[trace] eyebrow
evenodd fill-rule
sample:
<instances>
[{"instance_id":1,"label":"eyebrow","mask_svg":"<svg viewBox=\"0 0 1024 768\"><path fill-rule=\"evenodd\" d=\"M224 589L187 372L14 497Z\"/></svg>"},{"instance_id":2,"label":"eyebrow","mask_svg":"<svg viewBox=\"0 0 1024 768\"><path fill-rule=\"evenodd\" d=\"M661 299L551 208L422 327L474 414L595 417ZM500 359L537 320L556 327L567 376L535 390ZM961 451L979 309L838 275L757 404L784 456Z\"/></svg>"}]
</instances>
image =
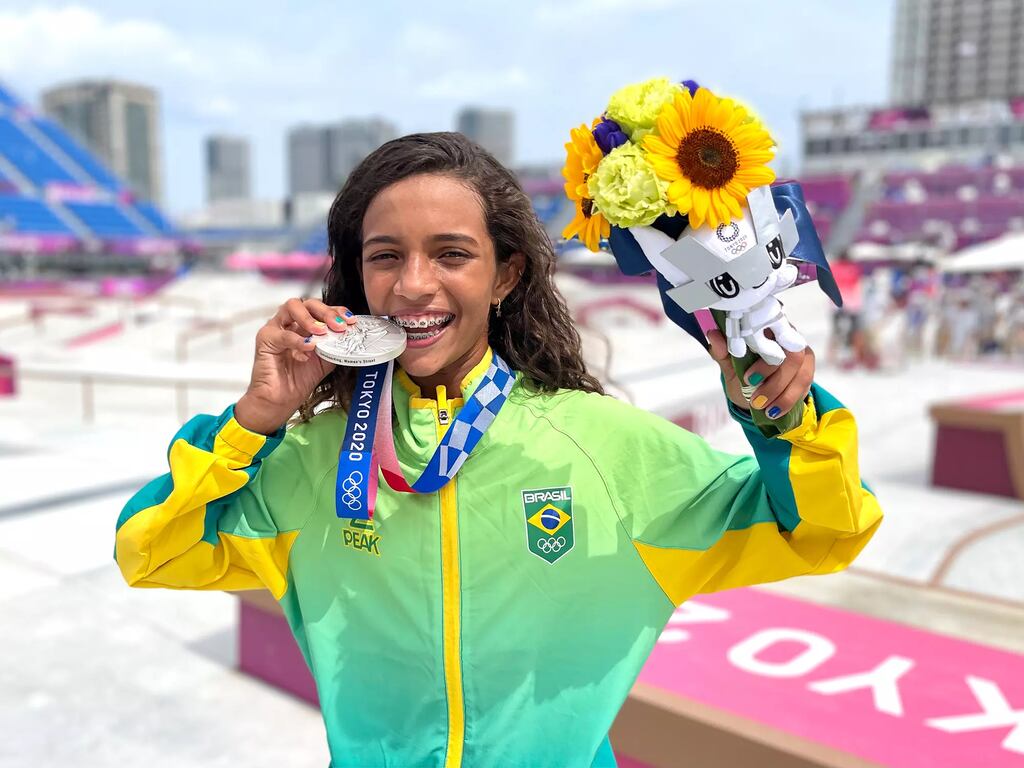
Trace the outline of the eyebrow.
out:
<instances>
[{"instance_id":1,"label":"eyebrow","mask_svg":"<svg viewBox=\"0 0 1024 768\"><path fill-rule=\"evenodd\" d=\"M475 245L479 245L476 239L471 236L460 233L439 233L429 237L428 240L435 243L444 242L457 242ZM362 243L364 248L377 244L388 244L397 245L401 242L399 238L388 235L377 235L366 240Z\"/></svg>"}]
</instances>

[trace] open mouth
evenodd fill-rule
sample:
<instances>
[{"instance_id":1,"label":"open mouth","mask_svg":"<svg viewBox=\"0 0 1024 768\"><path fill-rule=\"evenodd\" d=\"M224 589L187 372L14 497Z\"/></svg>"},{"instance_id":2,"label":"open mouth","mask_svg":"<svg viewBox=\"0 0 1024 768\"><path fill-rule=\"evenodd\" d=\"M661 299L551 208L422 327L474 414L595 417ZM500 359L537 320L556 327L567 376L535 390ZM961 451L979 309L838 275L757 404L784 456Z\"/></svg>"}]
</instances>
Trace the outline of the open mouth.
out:
<instances>
[{"instance_id":1,"label":"open mouth","mask_svg":"<svg viewBox=\"0 0 1024 768\"><path fill-rule=\"evenodd\" d=\"M406 330L408 341L422 341L431 339L441 334L446 327L454 320L455 315L450 313L442 314L414 316L415 315L392 316L391 320Z\"/></svg>"}]
</instances>

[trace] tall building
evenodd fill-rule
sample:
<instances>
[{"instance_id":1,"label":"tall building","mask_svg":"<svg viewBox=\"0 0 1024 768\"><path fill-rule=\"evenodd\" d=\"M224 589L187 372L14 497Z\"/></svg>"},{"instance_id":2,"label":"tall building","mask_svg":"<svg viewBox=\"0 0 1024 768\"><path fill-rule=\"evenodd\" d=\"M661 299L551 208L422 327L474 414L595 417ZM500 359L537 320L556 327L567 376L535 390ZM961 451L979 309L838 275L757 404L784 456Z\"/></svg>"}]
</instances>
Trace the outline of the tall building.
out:
<instances>
[{"instance_id":1,"label":"tall building","mask_svg":"<svg viewBox=\"0 0 1024 768\"><path fill-rule=\"evenodd\" d=\"M211 203L222 200L242 200L251 198L251 155L249 142L246 138L229 136L209 136L205 143L205 165L207 188L207 201Z\"/></svg>"},{"instance_id":2,"label":"tall building","mask_svg":"<svg viewBox=\"0 0 1024 768\"><path fill-rule=\"evenodd\" d=\"M397 134L394 124L379 118L345 120L334 124L316 126L310 125L297 126L288 132L288 160L289 190L292 195L321 192L336 193L344 183L351 171L368 155L382 144L394 138Z\"/></svg>"},{"instance_id":3,"label":"tall building","mask_svg":"<svg viewBox=\"0 0 1024 768\"><path fill-rule=\"evenodd\" d=\"M106 162L115 173L125 179L140 198L160 203L162 196L163 179L161 157L162 152L159 117L159 101L156 91L145 86L110 80L84 80L53 87L44 92L42 98L44 111Z\"/></svg>"},{"instance_id":4,"label":"tall building","mask_svg":"<svg viewBox=\"0 0 1024 768\"><path fill-rule=\"evenodd\" d=\"M898 0L893 39L891 100L898 105L926 105L989 99L1007 99L1024 94L1024 0Z\"/></svg>"},{"instance_id":5,"label":"tall building","mask_svg":"<svg viewBox=\"0 0 1024 768\"><path fill-rule=\"evenodd\" d=\"M329 178L333 181L332 191L338 190L358 164L372 152L386 142L396 137L397 133L395 126L389 122L379 118L347 120L327 128L327 139Z\"/></svg>"},{"instance_id":6,"label":"tall building","mask_svg":"<svg viewBox=\"0 0 1024 768\"><path fill-rule=\"evenodd\" d=\"M498 161L507 166L512 165L514 152L514 113L507 110L494 110L472 107L467 107L460 111L457 118L457 130L493 154Z\"/></svg>"},{"instance_id":7,"label":"tall building","mask_svg":"<svg viewBox=\"0 0 1024 768\"><path fill-rule=\"evenodd\" d=\"M287 140L289 191L291 195L325 191L329 188L328 177L327 138L325 130L321 127L306 125L301 125L289 130Z\"/></svg>"}]
</instances>

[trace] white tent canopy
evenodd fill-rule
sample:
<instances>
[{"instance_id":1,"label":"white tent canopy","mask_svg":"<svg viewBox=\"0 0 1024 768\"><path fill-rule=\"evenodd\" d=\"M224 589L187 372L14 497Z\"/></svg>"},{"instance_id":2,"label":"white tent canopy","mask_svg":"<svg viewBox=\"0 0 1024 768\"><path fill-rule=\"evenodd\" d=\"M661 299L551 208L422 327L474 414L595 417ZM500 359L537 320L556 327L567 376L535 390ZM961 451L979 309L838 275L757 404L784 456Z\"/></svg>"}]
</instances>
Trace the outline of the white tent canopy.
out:
<instances>
[{"instance_id":1,"label":"white tent canopy","mask_svg":"<svg viewBox=\"0 0 1024 768\"><path fill-rule=\"evenodd\" d=\"M935 246L916 242L899 244L882 244L864 241L853 244L849 249L849 254L852 260L858 262L885 262L912 263L922 261L933 263L939 259L942 250Z\"/></svg>"},{"instance_id":2,"label":"white tent canopy","mask_svg":"<svg viewBox=\"0 0 1024 768\"><path fill-rule=\"evenodd\" d=\"M942 266L941 271L951 273L990 272L1024 270L1024 233L1016 233L967 248L948 258Z\"/></svg>"}]
</instances>

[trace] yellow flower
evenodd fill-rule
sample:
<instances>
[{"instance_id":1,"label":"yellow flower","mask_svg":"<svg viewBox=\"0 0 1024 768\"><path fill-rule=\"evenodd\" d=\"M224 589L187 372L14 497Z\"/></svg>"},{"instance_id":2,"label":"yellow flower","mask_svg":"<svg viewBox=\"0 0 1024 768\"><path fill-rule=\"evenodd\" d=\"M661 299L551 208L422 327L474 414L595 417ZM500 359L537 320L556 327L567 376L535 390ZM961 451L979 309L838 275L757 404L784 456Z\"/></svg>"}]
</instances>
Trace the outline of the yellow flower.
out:
<instances>
[{"instance_id":1,"label":"yellow flower","mask_svg":"<svg viewBox=\"0 0 1024 768\"><path fill-rule=\"evenodd\" d=\"M610 223L596 210L586 182L603 158L603 154L594 139L590 129L584 124L570 131L571 141L565 145L567 157L562 173L566 180L565 191L568 197L576 203L576 212L574 218L564 230L562 235L566 240L577 236L591 251L600 251L600 240L610 235Z\"/></svg>"},{"instance_id":2,"label":"yellow flower","mask_svg":"<svg viewBox=\"0 0 1024 768\"><path fill-rule=\"evenodd\" d=\"M720 98L700 87L693 96L685 89L660 111L653 134L646 135L643 142L649 161L661 178L670 182L667 194L670 203L677 205L681 213L688 213L690 226L697 228L706 223L716 226L742 217L742 208L751 189L771 183L775 178L774 171L765 165L774 157L774 141L763 125L742 106L729 99Z\"/></svg>"}]
</instances>

